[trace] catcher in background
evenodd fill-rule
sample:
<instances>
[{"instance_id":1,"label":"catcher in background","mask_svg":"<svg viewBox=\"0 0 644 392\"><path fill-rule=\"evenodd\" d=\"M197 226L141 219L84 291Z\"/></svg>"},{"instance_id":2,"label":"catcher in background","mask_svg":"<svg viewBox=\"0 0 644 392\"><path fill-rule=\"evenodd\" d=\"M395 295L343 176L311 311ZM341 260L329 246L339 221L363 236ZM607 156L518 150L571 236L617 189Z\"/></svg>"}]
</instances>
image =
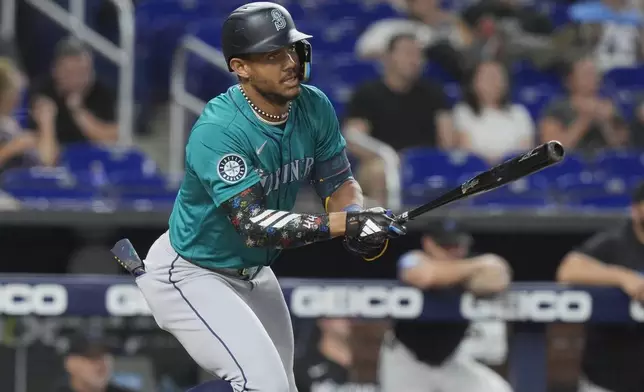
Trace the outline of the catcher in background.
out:
<instances>
[{"instance_id":1,"label":"catcher in background","mask_svg":"<svg viewBox=\"0 0 644 392\"><path fill-rule=\"evenodd\" d=\"M511 392L511 386L496 372L459 350L467 335L470 323L425 323L414 321L396 321L391 331L386 334L381 350L379 365L379 379L382 392ZM423 290L438 290L462 287L478 295L491 295L504 291L511 281L511 271L507 261L494 254L471 256L471 237L457 228L455 222L448 220L438 227L423 234L421 238L422 250L414 250L402 255L398 262L399 278L405 283Z\"/></svg>"}]
</instances>

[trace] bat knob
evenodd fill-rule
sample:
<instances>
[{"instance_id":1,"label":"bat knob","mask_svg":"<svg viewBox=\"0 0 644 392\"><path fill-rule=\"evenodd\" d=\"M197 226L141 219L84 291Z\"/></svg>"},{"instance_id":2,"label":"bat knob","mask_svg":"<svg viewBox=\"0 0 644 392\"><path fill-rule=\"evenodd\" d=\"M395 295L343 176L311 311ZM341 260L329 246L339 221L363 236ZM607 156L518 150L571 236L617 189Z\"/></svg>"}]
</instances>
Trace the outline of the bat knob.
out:
<instances>
[{"instance_id":1,"label":"bat knob","mask_svg":"<svg viewBox=\"0 0 644 392\"><path fill-rule=\"evenodd\" d=\"M547 149L548 157L553 161L560 161L564 158L565 154L565 151L563 146L560 142L556 141L552 140L554 141L549 141L547 144Z\"/></svg>"}]
</instances>

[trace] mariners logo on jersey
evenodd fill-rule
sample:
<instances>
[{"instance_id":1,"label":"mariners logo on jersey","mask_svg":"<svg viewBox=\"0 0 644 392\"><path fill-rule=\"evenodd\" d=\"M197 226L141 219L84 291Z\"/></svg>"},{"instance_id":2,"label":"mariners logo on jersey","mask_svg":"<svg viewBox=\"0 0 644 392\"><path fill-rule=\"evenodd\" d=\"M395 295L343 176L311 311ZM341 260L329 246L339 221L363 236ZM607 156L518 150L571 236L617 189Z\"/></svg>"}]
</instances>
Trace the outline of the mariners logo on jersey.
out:
<instances>
[{"instance_id":1,"label":"mariners logo on jersey","mask_svg":"<svg viewBox=\"0 0 644 392\"><path fill-rule=\"evenodd\" d=\"M247 172L247 168L245 160L240 156L236 154L228 154L221 158L218 165L218 174L225 182L230 183L235 183L241 180L245 177Z\"/></svg>"}]
</instances>

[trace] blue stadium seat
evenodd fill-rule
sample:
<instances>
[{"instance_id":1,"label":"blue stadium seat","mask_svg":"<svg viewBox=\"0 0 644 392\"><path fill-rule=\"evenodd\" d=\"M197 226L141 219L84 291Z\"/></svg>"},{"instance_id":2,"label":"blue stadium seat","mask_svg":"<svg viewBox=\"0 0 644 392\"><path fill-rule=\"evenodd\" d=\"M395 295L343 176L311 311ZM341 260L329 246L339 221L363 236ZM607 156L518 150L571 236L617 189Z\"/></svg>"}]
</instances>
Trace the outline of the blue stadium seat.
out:
<instances>
[{"instance_id":1,"label":"blue stadium seat","mask_svg":"<svg viewBox=\"0 0 644 392\"><path fill-rule=\"evenodd\" d=\"M67 204L68 208L74 208L86 206L93 200L101 197L101 190L93 185L88 177L89 173L72 173L64 168L19 168L8 170L1 175L0 182L0 187L9 194L20 201L30 206L41 206L49 208L53 205Z\"/></svg>"},{"instance_id":2,"label":"blue stadium seat","mask_svg":"<svg viewBox=\"0 0 644 392\"><path fill-rule=\"evenodd\" d=\"M631 201L630 197L627 195L595 195L591 196L586 196L579 199L574 203L570 203L568 207L580 207L586 209L615 209L626 210L630 207Z\"/></svg>"},{"instance_id":3,"label":"blue stadium seat","mask_svg":"<svg viewBox=\"0 0 644 392\"><path fill-rule=\"evenodd\" d=\"M177 195L178 189L171 187L166 179L159 175L143 177L130 173L124 172L113 176L110 185L110 196L116 199L121 205L125 205L139 209L143 206L153 208L161 206L166 207L174 202Z\"/></svg>"},{"instance_id":4,"label":"blue stadium seat","mask_svg":"<svg viewBox=\"0 0 644 392\"><path fill-rule=\"evenodd\" d=\"M61 157L61 166L65 167L73 173L80 173L87 172L94 173L93 180L95 184L99 181L107 183L110 182L112 177L120 173L127 172L142 178L154 176L158 174L158 170L155 162L148 158L141 152L134 148L123 148L117 147L111 148L95 146L84 144L75 144L67 146L62 152ZM104 180L98 180L94 177L100 175L105 175Z\"/></svg>"},{"instance_id":5,"label":"blue stadium seat","mask_svg":"<svg viewBox=\"0 0 644 392\"><path fill-rule=\"evenodd\" d=\"M472 154L464 152L446 152L428 148L411 148L401 152L401 166L402 186L405 203L416 204L418 200L427 199L428 195L438 194L455 186L466 177L470 177L487 169L489 165L480 158Z\"/></svg>"},{"instance_id":6,"label":"blue stadium seat","mask_svg":"<svg viewBox=\"0 0 644 392\"><path fill-rule=\"evenodd\" d=\"M567 152L565 159L555 165L553 165L539 172L541 174L545 176L550 181L555 181L564 176L577 176L583 173L592 171L592 166L582 157L574 152Z\"/></svg>"},{"instance_id":7,"label":"blue stadium seat","mask_svg":"<svg viewBox=\"0 0 644 392\"><path fill-rule=\"evenodd\" d=\"M543 111L547 106L551 100L561 94L561 90L558 86L544 85L536 85L534 86L517 86L512 92L511 97L514 102L524 105L535 122L541 118Z\"/></svg>"},{"instance_id":8,"label":"blue stadium seat","mask_svg":"<svg viewBox=\"0 0 644 392\"><path fill-rule=\"evenodd\" d=\"M186 88L188 92L195 95L204 101L207 101L218 94L225 91L229 87L237 82L233 74L225 70L216 67L196 54L191 53L187 55L186 64L187 75L190 75L186 79ZM186 30L186 34L193 36L201 40L207 44L216 48L220 47L221 29L221 25L207 20L200 20L190 23Z\"/></svg>"},{"instance_id":9,"label":"blue stadium seat","mask_svg":"<svg viewBox=\"0 0 644 392\"><path fill-rule=\"evenodd\" d=\"M638 66L640 67L624 68L618 68L612 69L603 76L603 82L610 87L616 89L644 89L644 66Z\"/></svg>"},{"instance_id":10,"label":"blue stadium seat","mask_svg":"<svg viewBox=\"0 0 644 392\"><path fill-rule=\"evenodd\" d=\"M443 175L431 175L427 177L426 176L422 182L409 182L407 177L403 172L402 189L402 201L404 205L419 205L424 203L431 198L436 197L452 189L458 185L455 179L447 177Z\"/></svg>"},{"instance_id":11,"label":"blue stadium seat","mask_svg":"<svg viewBox=\"0 0 644 392\"><path fill-rule=\"evenodd\" d=\"M531 195L516 196L511 193L492 191L472 197L471 204L474 207L483 207L497 209L515 209L520 208L539 209L548 208L552 206L550 202L542 197Z\"/></svg>"},{"instance_id":12,"label":"blue stadium seat","mask_svg":"<svg viewBox=\"0 0 644 392\"><path fill-rule=\"evenodd\" d=\"M472 206L484 206L497 207L505 205L509 207L527 207L540 208L552 206L552 201L549 193L551 186L546 177L538 174L519 179L504 186L485 193L472 199Z\"/></svg>"},{"instance_id":13,"label":"blue stadium seat","mask_svg":"<svg viewBox=\"0 0 644 392\"><path fill-rule=\"evenodd\" d=\"M635 178L640 177L644 180L644 151L632 150L604 150L597 155L594 163L600 174L604 177Z\"/></svg>"},{"instance_id":14,"label":"blue stadium seat","mask_svg":"<svg viewBox=\"0 0 644 392\"><path fill-rule=\"evenodd\" d=\"M173 55L189 23L201 19L205 19L218 26L222 25L217 17L215 4L220 2L207 0L197 0L188 2L177 0L148 0L136 4L136 51L137 85L136 92L137 100L145 102L158 99L163 100L168 97L171 64Z\"/></svg>"}]
</instances>

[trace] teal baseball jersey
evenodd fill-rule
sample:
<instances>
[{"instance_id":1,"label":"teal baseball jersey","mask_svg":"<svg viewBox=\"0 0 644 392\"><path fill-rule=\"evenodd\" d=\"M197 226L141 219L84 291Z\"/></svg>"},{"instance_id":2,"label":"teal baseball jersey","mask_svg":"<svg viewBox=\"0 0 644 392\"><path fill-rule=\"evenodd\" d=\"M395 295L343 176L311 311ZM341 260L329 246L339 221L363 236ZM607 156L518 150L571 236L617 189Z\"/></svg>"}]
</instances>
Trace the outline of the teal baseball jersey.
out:
<instances>
[{"instance_id":1,"label":"teal baseball jersey","mask_svg":"<svg viewBox=\"0 0 644 392\"><path fill-rule=\"evenodd\" d=\"M328 160L342 152L346 145L332 104L324 93L315 87L302 84L300 94L292 103L291 112L286 123L282 128L268 124L257 117L243 96L237 84L209 102L193 126L186 148L185 174L169 222L170 243L180 256L198 265L209 268L242 268L269 264L279 255L279 250L274 248L250 247L245 238L237 233L228 216L221 208L221 204L259 182L263 186L266 209L290 211L294 206L298 192L314 171L316 163Z\"/></svg>"}]
</instances>

